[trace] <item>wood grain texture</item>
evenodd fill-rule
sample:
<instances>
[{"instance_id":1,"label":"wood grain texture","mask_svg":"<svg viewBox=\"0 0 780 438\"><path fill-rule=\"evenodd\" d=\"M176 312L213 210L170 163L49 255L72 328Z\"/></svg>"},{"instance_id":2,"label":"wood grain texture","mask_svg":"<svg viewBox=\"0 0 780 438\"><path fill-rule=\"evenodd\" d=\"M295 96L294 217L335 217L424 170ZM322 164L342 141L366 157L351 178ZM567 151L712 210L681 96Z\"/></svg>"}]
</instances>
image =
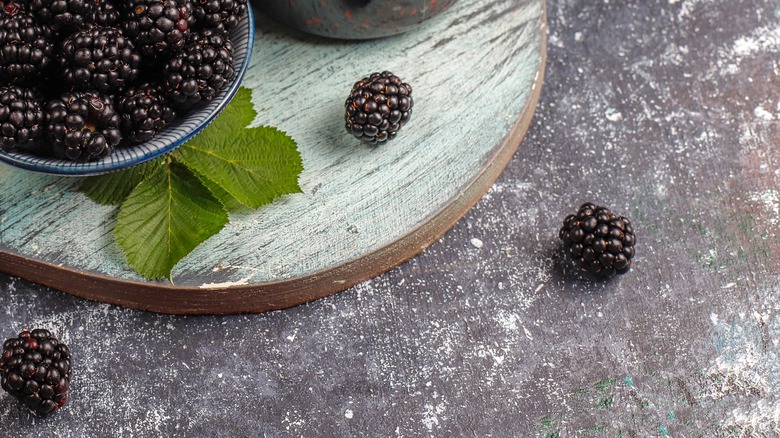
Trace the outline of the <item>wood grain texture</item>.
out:
<instances>
[{"instance_id":1,"label":"wood grain texture","mask_svg":"<svg viewBox=\"0 0 780 438\"><path fill-rule=\"evenodd\" d=\"M0 270L80 296L146 310L177 313L221 313L256 312L287 307L337 292L389 269L423 250L462 216L490 186L512 156L528 126L540 93L543 75L546 31L543 0L463 1L419 31L388 39L359 43L334 42L293 34L259 17L255 54L244 84L253 89L259 124L271 124L288 132L299 143L306 168L300 181L304 194L287 197L260 211L233 214L229 226L189 255L174 269L174 284L144 281L127 266L112 237L115 208L96 205L75 191L77 181L32 174L7 167L0 168L0 183L11 188L0 193ZM361 144L346 134L340 121L345 95L353 82L371 71L388 69L396 73L415 87L416 106L412 119L394 142L377 148Z\"/></svg>"}]
</instances>

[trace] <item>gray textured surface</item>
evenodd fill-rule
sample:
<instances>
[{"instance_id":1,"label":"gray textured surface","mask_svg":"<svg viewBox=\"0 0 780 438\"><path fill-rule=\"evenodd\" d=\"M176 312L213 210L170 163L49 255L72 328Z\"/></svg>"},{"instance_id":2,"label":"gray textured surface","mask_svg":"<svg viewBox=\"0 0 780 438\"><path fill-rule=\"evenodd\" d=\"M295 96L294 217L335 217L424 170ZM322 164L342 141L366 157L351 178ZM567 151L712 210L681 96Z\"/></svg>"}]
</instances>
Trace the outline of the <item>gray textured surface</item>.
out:
<instances>
[{"instance_id":1,"label":"gray textured surface","mask_svg":"<svg viewBox=\"0 0 780 438\"><path fill-rule=\"evenodd\" d=\"M4 305L0 326L6 336L28 326L49 326L69 343L76 359L72 403L51 419L35 420L7 397L0 397L0 435L47 436L57 432L65 436L545 436L559 431L561 436L778 436L780 432L780 297L780 193L778 188L780 95L780 11L774 0L553 1L549 3L551 39L546 87L535 123L511 165L476 209L434 246L403 266L342 294L298 308L256 316L183 318L146 314L88 302L1 275L0 290ZM562 262L556 237L560 218L588 198L634 218L640 239L634 272L603 285L584 281Z\"/></svg>"}]
</instances>

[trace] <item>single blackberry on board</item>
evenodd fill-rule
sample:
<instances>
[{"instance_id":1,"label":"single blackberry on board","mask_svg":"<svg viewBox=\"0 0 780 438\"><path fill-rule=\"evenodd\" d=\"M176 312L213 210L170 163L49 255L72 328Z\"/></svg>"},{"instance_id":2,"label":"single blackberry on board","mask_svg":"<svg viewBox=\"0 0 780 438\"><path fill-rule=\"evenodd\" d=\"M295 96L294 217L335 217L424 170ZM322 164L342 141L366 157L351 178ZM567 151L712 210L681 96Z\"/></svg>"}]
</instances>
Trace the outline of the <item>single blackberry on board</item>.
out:
<instances>
[{"instance_id":1,"label":"single blackberry on board","mask_svg":"<svg viewBox=\"0 0 780 438\"><path fill-rule=\"evenodd\" d=\"M52 152L56 157L79 161L92 161L108 156L121 141L120 124L120 117L114 108L110 98L89 92L66 92L59 97L47 103L45 109L48 119L45 131L46 138L51 142Z\"/></svg>"},{"instance_id":2,"label":"single blackberry on board","mask_svg":"<svg viewBox=\"0 0 780 438\"><path fill-rule=\"evenodd\" d=\"M623 274L629 271L635 253L634 248L636 240L632 226L628 218L617 215L606 208L597 206L591 203L585 203L579 209L576 214L566 215L559 233L567 252L582 271L591 273L598 278L608 278L618 274Z\"/></svg>"},{"instance_id":3,"label":"single blackberry on board","mask_svg":"<svg viewBox=\"0 0 780 438\"><path fill-rule=\"evenodd\" d=\"M31 331L23 331L17 337L6 340L3 345L2 357L0 355L0 382L3 389L20 400L38 415L46 415L54 412L67 403L72 370L72 361L69 348L46 329L36 329Z\"/></svg>"},{"instance_id":4,"label":"single blackberry on board","mask_svg":"<svg viewBox=\"0 0 780 438\"><path fill-rule=\"evenodd\" d=\"M0 149L6 150L17 149L24 150L31 149L42 137L45 118L42 108L42 99L38 92L34 90L13 85L0 86Z\"/></svg>"},{"instance_id":5,"label":"single blackberry on board","mask_svg":"<svg viewBox=\"0 0 780 438\"><path fill-rule=\"evenodd\" d=\"M62 36L67 36L68 34L94 22L96 9L96 0L29 0L31 12L35 15L40 23L48 25L56 33Z\"/></svg>"},{"instance_id":6,"label":"single blackberry on board","mask_svg":"<svg viewBox=\"0 0 780 438\"><path fill-rule=\"evenodd\" d=\"M128 144L139 144L150 140L159 132L169 125L175 119L176 114L169 102L162 92L159 86L149 83L145 83L128 89L117 99L117 110L120 116L123 141Z\"/></svg>"},{"instance_id":7,"label":"single blackberry on board","mask_svg":"<svg viewBox=\"0 0 780 438\"><path fill-rule=\"evenodd\" d=\"M193 15L199 28L214 28L228 31L234 29L238 24L247 10L246 0L192 0L193 8Z\"/></svg>"},{"instance_id":8,"label":"single blackberry on board","mask_svg":"<svg viewBox=\"0 0 780 438\"><path fill-rule=\"evenodd\" d=\"M50 29L39 24L32 15L25 11L19 3L11 2L3 5L0 11L0 83L20 83L26 81L32 81L39 77L49 64L53 49L52 37Z\"/></svg>"},{"instance_id":9,"label":"single blackberry on board","mask_svg":"<svg viewBox=\"0 0 780 438\"><path fill-rule=\"evenodd\" d=\"M390 72L386 71L381 73L373 73L354 84L346 103L345 127L348 132L360 139L370 143L382 143L396 137L398 131L410 118L413 106L412 87Z\"/></svg>"},{"instance_id":10,"label":"single blackberry on board","mask_svg":"<svg viewBox=\"0 0 780 438\"><path fill-rule=\"evenodd\" d=\"M60 66L65 83L77 90L95 90L105 93L120 91L127 85L131 84L138 77L141 59L130 39L125 36L119 28L113 27L102 27L94 25L69 35L63 42L60 59Z\"/></svg>"},{"instance_id":11,"label":"single blackberry on board","mask_svg":"<svg viewBox=\"0 0 780 438\"><path fill-rule=\"evenodd\" d=\"M235 76L232 44L224 31L208 29L191 34L184 48L165 65L163 72L164 83L163 88L176 106L187 107L213 100L222 89L226 87Z\"/></svg>"},{"instance_id":12,"label":"single blackberry on board","mask_svg":"<svg viewBox=\"0 0 780 438\"><path fill-rule=\"evenodd\" d=\"M192 6L189 0L127 0L125 18L122 25L126 35L133 39L141 54L150 58L165 58L171 56L183 47L190 33L190 29L194 22L192 15Z\"/></svg>"}]
</instances>

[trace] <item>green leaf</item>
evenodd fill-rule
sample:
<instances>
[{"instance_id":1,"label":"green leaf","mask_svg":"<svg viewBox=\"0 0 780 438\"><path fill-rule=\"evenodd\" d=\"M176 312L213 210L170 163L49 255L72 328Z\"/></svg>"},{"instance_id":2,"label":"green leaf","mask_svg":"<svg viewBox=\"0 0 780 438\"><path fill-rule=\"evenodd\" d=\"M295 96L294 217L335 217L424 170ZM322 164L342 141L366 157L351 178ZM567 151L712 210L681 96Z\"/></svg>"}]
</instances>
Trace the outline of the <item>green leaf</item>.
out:
<instances>
[{"instance_id":1,"label":"green leaf","mask_svg":"<svg viewBox=\"0 0 780 438\"><path fill-rule=\"evenodd\" d=\"M208 189L221 203L226 210L230 212L247 209L247 207L240 202L221 187L210 179L200 174L196 173L196 175L200 180Z\"/></svg>"},{"instance_id":2,"label":"green leaf","mask_svg":"<svg viewBox=\"0 0 780 438\"><path fill-rule=\"evenodd\" d=\"M97 203L105 205L118 205L122 203L136 186L147 177L162 167L163 159L156 159L127 169L102 175L82 178L80 182L78 190Z\"/></svg>"},{"instance_id":3,"label":"green leaf","mask_svg":"<svg viewBox=\"0 0 780 438\"><path fill-rule=\"evenodd\" d=\"M115 233L116 241L124 252L130 265L146 278L153 279L169 277L175 264L207 239L221 230L228 221L228 215L220 203L191 171L178 163L173 162L161 168L138 185L121 205L116 224Z\"/></svg>"},{"instance_id":4,"label":"green leaf","mask_svg":"<svg viewBox=\"0 0 780 438\"><path fill-rule=\"evenodd\" d=\"M254 109L251 99L252 93L250 89L241 87L227 106L214 121L190 141L206 144L219 142L220 139L232 136L248 127L256 117L257 113Z\"/></svg>"},{"instance_id":5,"label":"green leaf","mask_svg":"<svg viewBox=\"0 0 780 438\"><path fill-rule=\"evenodd\" d=\"M269 203L281 195L301 192L297 179L303 169L302 160L296 144L287 134L272 127L258 127L231 131L220 131L208 137L197 136L178 150L177 157L187 166L196 172L210 179L242 204L255 209Z\"/></svg>"}]
</instances>

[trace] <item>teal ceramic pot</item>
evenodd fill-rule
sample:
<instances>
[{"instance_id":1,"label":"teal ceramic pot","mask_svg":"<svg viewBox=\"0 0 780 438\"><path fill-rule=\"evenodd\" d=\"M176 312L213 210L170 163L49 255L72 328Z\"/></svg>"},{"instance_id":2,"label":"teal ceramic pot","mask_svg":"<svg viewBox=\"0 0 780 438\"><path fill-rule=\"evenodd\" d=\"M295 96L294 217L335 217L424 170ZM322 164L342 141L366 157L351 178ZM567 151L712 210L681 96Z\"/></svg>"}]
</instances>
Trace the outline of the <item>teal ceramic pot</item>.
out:
<instances>
[{"instance_id":1,"label":"teal ceramic pot","mask_svg":"<svg viewBox=\"0 0 780 438\"><path fill-rule=\"evenodd\" d=\"M427 20L447 10L456 0L260 0L256 3L260 10L273 19L303 31L322 36L343 39L371 39L399 34L415 28Z\"/></svg>"}]
</instances>

